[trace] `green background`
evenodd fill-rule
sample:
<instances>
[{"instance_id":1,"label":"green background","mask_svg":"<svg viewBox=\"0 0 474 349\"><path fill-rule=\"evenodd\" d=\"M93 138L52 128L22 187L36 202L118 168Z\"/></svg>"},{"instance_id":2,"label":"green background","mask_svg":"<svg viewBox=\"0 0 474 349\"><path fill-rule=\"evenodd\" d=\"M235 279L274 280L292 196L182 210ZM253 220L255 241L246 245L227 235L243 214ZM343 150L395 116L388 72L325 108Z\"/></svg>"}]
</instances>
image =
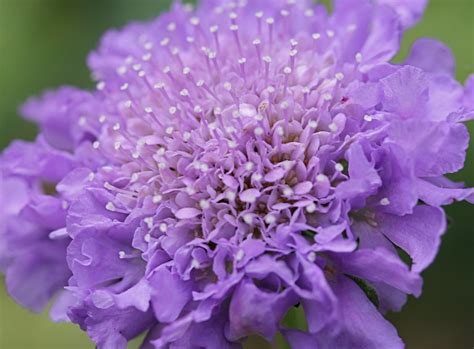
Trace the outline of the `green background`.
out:
<instances>
[{"instance_id":1,"label":"green background","mask_svg":"<svg viewBox=\"0 0 474 349\"><path fill-rule=\"evenodd\" d=\"M102 33L108 28L121 26L132 20L152 18L169 5L170 1L164 0L0 0L0 150L14 138L33 139L36 128L17 117L17 108L28 96L36 94L47 88L53 88L66 84L87 88L92 86L85 63L86 55L97 43ZM423 296L419 299L411 299L401 313L389 315L410 349L452 349L474 348L474 249L473 207L459 202L447 210L452 222L436 262L424 274L425 283ZM85 335L77 327L67 324L54 324L49 322L46 314L40 315L31 314L14 303L7 295L0 283L0 349L36 348L41 349L94 348ZM409 46L416 38L425 36L438 38L452 48L457 60L457 76L462 82L474 68L474 0L431 0L423 21L405 36L401 58L405 55ZM454 178L474 187L474 145L472 141L465 169ZM266 344L255 340L247 344L248 348L266 348Z\"/></svg>"}]
</instances>

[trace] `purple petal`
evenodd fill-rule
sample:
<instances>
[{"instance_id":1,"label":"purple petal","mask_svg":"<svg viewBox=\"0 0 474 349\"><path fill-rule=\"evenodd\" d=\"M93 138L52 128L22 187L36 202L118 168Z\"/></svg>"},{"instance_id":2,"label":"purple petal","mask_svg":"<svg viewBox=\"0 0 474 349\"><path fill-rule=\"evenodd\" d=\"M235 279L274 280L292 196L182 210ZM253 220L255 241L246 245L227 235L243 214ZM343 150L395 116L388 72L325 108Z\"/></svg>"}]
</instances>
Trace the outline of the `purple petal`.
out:
<instances>
[{"instance_id":1,"label":"purple petal","mask_svg":"<svg viewBox=\"0 0 474 349\"><path fill-rule=\"evenodd\" d=\"M406 64L420 68L426 72L440 74L446 74L450 76L453 76L455 69L454 57L451 49L446 46L442 43L434 39L425 38L421 38L414 43L408 57L405 62Z\"/></svg>"},{"instance_id":2,"label":"purple petal","mask_svg":"<svg viewBox=\"0 0 474 349\"><path fill-rule=\"evenodd\" d=\"M202 213L201 211L195 208L189 207L187 208L183 208L178 210L175 214L175 216L179 219L190 219L196 217Z\"/></svg>"},{"instance_id":3,"label":"purple petal","mask_svg":"<svg viewBox=\"0 0 474 349\"><path fill-rule=\"evenodd\" d=\"M377 2L391 6L396 10L400 18L402 23L405 28L413 26L420 19L424 12L427 4L429 0L377 0Z\"/></svg>"},{"instance_id":4,"label":"purple petal","mask_svg":"<svg viewBox=\"0 0 474 349\"><path fill-rule=\"evenodd\" d=\"M153 275L150 280L150 284L153 290L151 300L156 318L162 322L171 322L177 319L182 310L191 298L191 283L183 281L177 275L173 274L165 267L160 267Z\"/></svg>"},{"instance_id":5,"label":"purple petal","mask_svg":"<svg viewBox=\"0 0 474 349\"><path fill-rule=\"evenodd\" d=\"M334 291L339 301L339 305L342 313L341 318L343 329L337 337L328 336L324 333L319 334L320 347L325 349L336 348L367 349L378 349L382 348L399 349L404 348L404 344L398 336L396 330L379 312L369 300L360 288L351 280L346 277L339 277L334 287Z\"/></svg>"},{"instance_id":6,"label":"purple petal","mask_svg":"<svg viewBox=\"0 0 474 349\"><path fill-rule=\"evenodd\" d=\"M239 196L242 201L247 203L251 203L255 202L258 197L260 197L261 193L260 194L259 190L252 188L253 189L248 189L240 193Z\"/></svg>"},{"instance_id":7,"label":"purple petal","mask_svg":"<svg viewBox=\"0 0 474 349\"><path fill-rule=\"evenodd\" d=\"M228 338L234 340L242 338L254 333L262 336L271 341L277 331L278 324L290 306L294 305L296 300L292 291L288 289L278 294L267 292L259 289L251 281L245 281L240 283L233 295L229 311L229 325Z\"/></svg>"},{"instance_id":8,"label":"purple petal","mask_svg":"<svg viewBox=\"0 0 474 349\"><path fill-rule=\"evenodd\" d=\"M393 243L405 250L411 257L413 262L412 271L419 272L424 270L434 259L438 251L442 235L446 229L446 218L443 210L438 208L427 206L417 206L412 215L408 215L403 217L399 217L392 215L380 215L377 221L379 225L377 229L390 239Z\"/></svg>"}]
</instances>

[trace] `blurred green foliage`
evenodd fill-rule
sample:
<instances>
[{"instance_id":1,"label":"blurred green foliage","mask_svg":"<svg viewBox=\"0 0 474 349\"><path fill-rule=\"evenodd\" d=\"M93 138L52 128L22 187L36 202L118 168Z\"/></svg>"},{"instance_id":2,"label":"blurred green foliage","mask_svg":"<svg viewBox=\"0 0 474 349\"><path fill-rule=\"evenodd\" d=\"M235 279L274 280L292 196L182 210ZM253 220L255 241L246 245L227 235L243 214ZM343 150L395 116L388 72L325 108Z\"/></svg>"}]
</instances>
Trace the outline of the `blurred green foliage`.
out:
<instances>
[{"instance_id":1,"label":"blurred green foliage","mask_svg":"<svg viewBox=\"0 0 474 349\"><path fill-rule=\"evenodd\" d=\"M102 32L109 28L122 26L131 20L141 20L153 17L170 5L170 0L0 0L0 150L15 138L33 139L36 131L34 126L20 119L17 114L17 107L29 96L37 94L45 89L67 84L88 88L92 86L85 63L86 54L97 44ZM471 348L474 344L474 279L473 264L474 231L472 222L474 209L467 204L459 203L447 209L451 224L436 262L424 273L425 281L424 293L421 299L411 299L401 313L389 315L410 349L436 349ZM77 349L94 348L86 336L77 328L68 324L54 324L48 321L46 314L38 315L32 314L18 306L8 296L0 284L0 349L36 348L41 349ZM409 31L405 37L401 57L405 56L411 43L418 37L436 37L451 47L458 61L457 76L462 82L474 68L474 0L431 0L424 19L417 27ZM472 140L466 168L454 178L474 187L474 146ZM256 339L246 347L260 349L267 345ZM135 349L138 344L134 343L129 346ZM296 322L301 321L296 314ZM471 134L474 126L470 124Z\"/></svg>"}]
</instances>

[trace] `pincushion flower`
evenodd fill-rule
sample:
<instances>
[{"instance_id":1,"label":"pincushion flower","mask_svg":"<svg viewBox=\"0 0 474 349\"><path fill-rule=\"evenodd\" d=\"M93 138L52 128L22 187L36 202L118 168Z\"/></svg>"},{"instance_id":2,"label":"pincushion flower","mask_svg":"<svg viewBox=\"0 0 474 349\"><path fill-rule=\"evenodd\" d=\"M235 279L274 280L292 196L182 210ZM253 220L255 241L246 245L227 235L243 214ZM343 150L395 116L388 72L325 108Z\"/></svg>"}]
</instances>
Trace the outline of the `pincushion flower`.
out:
<instances>
[{"instance_id":1,"label":"pincushion flower","mask_svg":"<svg viewBox=\"0 0 474 349\"><path fill-rule=\"evenodd\" d=\"M53 299L51 318L56 321L72 321L86 331L99 348L125 348L128 341L145 332L144 348L239 348L249 335L259 335L270 341L280 331L293 348L402 348L404 344L383 314L401 309L408 295L420 296L422 284L420 274L434 259L447 223L442 207L456 200L474 201L474 191L445 177L462 169L470 137L464 122L474 118L474 76L463 87L454 78L454 60L449 49L435 39L417 40L404 63L389 63L398 51L403 31L419 20L427 1L379 0L335 0L333 12L306 0L202 0L196 8L176 2L169 12L148 23L136 23L107 33L88 61L98 86L93 92L66 87L26 102L21 114L40 125L40 134L34 143L16 141L1 154L1 190L0 263L10 295L23 306L39 312ZM308 328L296 329L283 325L284 317L294 306L303 309ZM400 257L402 250L411 257L408 264Z\"/></svg>"}]
</instances>

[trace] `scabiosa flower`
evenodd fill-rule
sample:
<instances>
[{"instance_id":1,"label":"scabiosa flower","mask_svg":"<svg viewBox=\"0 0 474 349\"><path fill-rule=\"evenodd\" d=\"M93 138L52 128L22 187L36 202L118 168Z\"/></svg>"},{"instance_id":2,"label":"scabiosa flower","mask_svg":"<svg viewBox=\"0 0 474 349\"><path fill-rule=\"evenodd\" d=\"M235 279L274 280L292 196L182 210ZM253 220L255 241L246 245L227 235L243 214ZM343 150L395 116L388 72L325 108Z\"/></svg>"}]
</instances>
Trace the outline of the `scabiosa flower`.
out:
<instances>
[{"instance_id":1,"label":"scabiosa flower","mask_svg":"<svg viewBox=\"0 0 474 349\"><path fill-rule=\"evenodd\" d=\"M202 0L196 8L176 2L171 11L148 23L135 23L119 31L109 31L88 61L98 85L92 93L67 87L27 102L21 113L39 124L41 131L35 143L15 142L1 156L2 200L0 235L0 264L11 296L23 306L40 312L53 296L52 320L72 321L85 330L100 349L125 348L130 339L147 332L142 348L239 348L249 335L259 335L270 341L280 331L293 348L402 348L404 344L382 314L402 309L408 295L421 295L421 272L433 261L447 224L442 206L457 200L474 201L474 191L444 177L462 169L470 135L462 122L474 118L474 77L463 87L453 79L454 61L449 49L435 40L418 40L404 64L388 63L398 51L403 30L419 20L427 1L379 0L337 0L331 14L324 7L305 0ZM308 328L296 329L283 325L284 316L294 307L302 309ZM410 264L401 260L401 250L411 257Z\"/></svg>"}]
</instances>

